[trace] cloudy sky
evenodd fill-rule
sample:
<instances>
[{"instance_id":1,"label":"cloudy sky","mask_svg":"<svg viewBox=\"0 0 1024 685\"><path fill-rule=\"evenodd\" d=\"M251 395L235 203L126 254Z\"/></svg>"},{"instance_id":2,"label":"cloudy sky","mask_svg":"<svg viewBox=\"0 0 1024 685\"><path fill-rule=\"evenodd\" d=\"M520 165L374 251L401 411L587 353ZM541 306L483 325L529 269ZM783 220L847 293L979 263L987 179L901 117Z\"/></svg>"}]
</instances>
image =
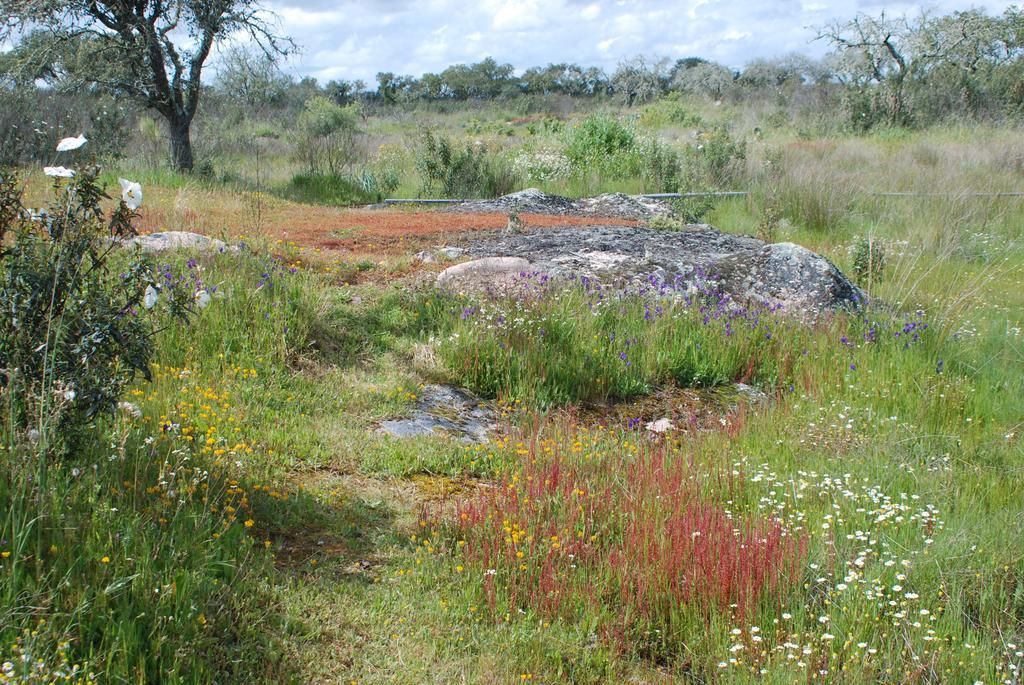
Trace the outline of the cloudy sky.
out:
<instances>
[{"instance_id":1,"label":"cloudy sky","mask_svg":"<svg viewBox=\"0 0 1024 685\"><path fill-rule=\"evenodd\" d=\"M292 72L324 80L360 78L373 85L377 71L417 75L461 62L473 62L489 56L521 68L564 61L613 69L620 59L638 54L673 57L702 56L737 68L753 57L778 55L792 50L820 56L826 46L812 40L817 26L861 12L916 13L922 5L944 13L974 6L998 13L1011 3L982 0L971 1L937 0L928 3L819 0L766 0L759 2L728 0L479 0L472 2L452 0L271 0L270 5L280 17L283 33L296 39L304 53L291 64Z\"/></svg>"}]
</instances>

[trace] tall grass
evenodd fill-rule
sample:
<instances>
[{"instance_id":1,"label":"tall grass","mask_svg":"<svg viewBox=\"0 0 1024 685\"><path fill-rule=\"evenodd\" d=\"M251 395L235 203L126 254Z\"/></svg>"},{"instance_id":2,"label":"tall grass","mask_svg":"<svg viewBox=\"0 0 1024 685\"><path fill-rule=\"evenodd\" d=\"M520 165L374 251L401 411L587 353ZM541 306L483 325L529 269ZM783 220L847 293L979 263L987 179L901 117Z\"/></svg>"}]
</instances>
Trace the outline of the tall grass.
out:
<instances>
[{"instance_id":1,"label":"tall grass","mask_svg":"<svg viewBox=\"0 0 1024 685\"><path fill-rule=\"evenodd\" d=\"M616 289L591 282L565 283L525 274L518 285L522 294L464 306L450 334L440 343L439 354L457 380L484 394L525 401L537 406L631 398L668 383L684 387L721 385L728 382L749 381L775 386L790 380L800 353L801 334L766 310L737 305L717 291L712 280L689 292L684 282L663 282L654 277L644 285Z\"/></svg>"}]
</instances>

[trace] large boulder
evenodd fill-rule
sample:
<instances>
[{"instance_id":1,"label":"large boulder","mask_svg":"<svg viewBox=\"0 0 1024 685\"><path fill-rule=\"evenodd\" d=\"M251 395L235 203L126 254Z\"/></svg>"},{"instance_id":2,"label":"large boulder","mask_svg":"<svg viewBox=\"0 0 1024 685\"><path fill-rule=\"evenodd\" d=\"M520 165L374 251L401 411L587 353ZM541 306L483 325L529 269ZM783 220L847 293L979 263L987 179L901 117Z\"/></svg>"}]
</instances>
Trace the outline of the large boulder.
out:
<instances>
[{"instance_id":1,"label":"large boulder","mask_svg":"<svg viewBox=\"0 0 1024 685\"><path fill-rule=\"evenodd\" d=\"M718 261L714 267L723 289L743 299L752 299L772 304L780 304L784 310L806 312L839 307L855 308L864 302L864 293L855 285L828 259L794 243L765 244L760 250L730 255Z\"/></svg>"},{"instance_id":2,"label":"large boulder","mask_svg":"<svg viewBox=\"0 0 1024 685\"><path fill-rule=\"evenodd\" d=\"M715 280L723 293L740 302L777 306L793 314L811 314L830 309L856 308L865 301L865 295L829 259L792 243L769 244L754 238L723 233L706 226L695 226L683 231L667 231L644 228L606 226L537 229L523 234L490 233L480 236L468 249L468 255L496 259L518 258L528 265L512 266L512 262L486 262L506 264L516 272L529 270L564 276L584 276L601 281L646 280L652 277L695 289L707 280Z\"/></svg>"}]
</instances>

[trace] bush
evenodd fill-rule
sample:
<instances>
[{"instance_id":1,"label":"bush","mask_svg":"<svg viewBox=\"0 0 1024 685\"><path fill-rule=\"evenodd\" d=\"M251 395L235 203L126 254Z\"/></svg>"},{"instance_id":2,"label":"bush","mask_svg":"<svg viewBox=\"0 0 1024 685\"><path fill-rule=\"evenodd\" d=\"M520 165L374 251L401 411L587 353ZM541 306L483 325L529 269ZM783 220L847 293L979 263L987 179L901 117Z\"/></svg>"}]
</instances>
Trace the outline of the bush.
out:
<instances>
[{"instance_id":1,"label":"bush","mask_svg":"<svg viewBox=\"0 0 1024 685\"><path fill-rule=\"evenodd\" d=\"M581 167L585 166L594 161L608 159L632 150L636 144L636 136L632 129L611 115L598 113L589 116L572 129L568 138L566 154L572 162Z\"/></svg>"},{"instance_id":2,"label":"bush","mask_svg":"<svg viewBox=\"0 0 1024 685\"><path fill-rule=\"evenodd\" d=\"M639 177L649 192L673 192L678 190L681 179L681 168L678 155L654 137L641 137L636 135L632 128L610 115L594 114L583 120L568 136L566 155L576 172L581 174L596 171L606 178L614 180L621 180Z\"/></svg>"},{"instance_id":3,"label":"bush","mask_svg":"<svg viewBox=\"0 0 1024 685\"><path fill-rule=\"evenodd\" d=\"M465 144L461 147L444 137L438 136L429 131L424 131L417 154L416 165L423 179L423 193L440 192L444 197L458 198L496 197L513 191L518 187L519 179L511 164L502 158L490 155L485 146Z\"/></svg>"},{"instance_id":4,"label":"bush","mask_svg":"<svg viewBox=\"0 0 1024 685\"><path fill-rule=\"evenodd\" d=\"M110 269L111 242L134 234L130 221L135 215L122 201L107 220L99 204L106 196L98 184L95 170L81 172L72 183L56 182L50 209L34 214L23 206L14 176L0 175L0 241L10 238L0 255L0 298L5 310L0 326L0 383L9 401L8 428L17 431L30 430L56 447L73 442L79 430L99 414L113 411L125 386L139 373L148 377L152 330L139 315L159 288L146 261L136 257L114 269ZM175 315L184 316L187 306L180 296L172 298Z\"/></svg>"},{"instance_id":5,"label":"bush","mask_svg":"<svg viewBox=\"0 0 1024 685\"><path fill-rule=\"evenodd\" d=\"M853 247L853 273L858 284L868 287L880 281L884 273L886 262L886 252L883 242L872 236L859 236Z\"/></svg>"},{"instance_id":6,"label":"bush","mask_svg":"<svg viewBox=\"0 0 1024 685\"><path fill-rule=\"evenodd\" d=\"M315 96L308 100L297 121L296 147L298 160L304 164L309 174L327 174L336 175L351 167L358 159L356 146L358 105L339 106L324 96Z\"/></svg>"},{"instance_id":7,"label":"bush","mask_svg":"<svg viewBox=\"0 0 1024 685\"><path fill-rule=\"evenodd\" d=\"M685 182L687 187L697 189L729 188L742 176L746 155L746 141L737 140L722 126L712 131L703 133L697 146L688 149L685 161Z\"/></svg>"},{"instance_id":8,"label":"bush","mask_svg":"<svg viewBox=\"0 0 1024 685\"><path fill-rule=\"evenodd\" d=\"M639 122L642 126L652 129L664 128L671 125L698 128L703 126L703 119L686 106L678 93L673 93L664 96L654 103L644 108L639 117Z\"/></svg>"}]
</instances>

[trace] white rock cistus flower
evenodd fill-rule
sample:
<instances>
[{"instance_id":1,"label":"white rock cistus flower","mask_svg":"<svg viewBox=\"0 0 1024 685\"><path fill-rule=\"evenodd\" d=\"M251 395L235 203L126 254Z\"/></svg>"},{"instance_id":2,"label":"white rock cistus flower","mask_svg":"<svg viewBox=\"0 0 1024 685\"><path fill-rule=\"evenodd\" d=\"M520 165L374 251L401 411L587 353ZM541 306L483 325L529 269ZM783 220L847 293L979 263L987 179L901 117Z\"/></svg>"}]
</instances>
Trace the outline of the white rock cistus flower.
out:
<instances>
[{"instance_id":1,"label":"white rock cistus flower","mask_svg":"<svg viewBox=\"0 0 1024 685\"><path fill-rule=\"evenodd\" d=\"M656 433L665 433L675 428L675 427L671 420L667 418L663 418L650 422L646 425L646 430Z\"/></svg>"},{"instance_id":2,"label":"white rock cistus flower","mask_svg":"<svg viewBox=\"0 0 1024 685\"><path fill-rule=\"evenodd\" d=\"M86 144L87 140L83 134L80 134L75 137L67 137L60 140L55 150L59 152L71 151L80 148Z\"/></svg>"},{"instance_id":3,"label":"white rock cistus flower","mask_svg":"<svg viewBox=\"0 0 1024 685\"><path fill-rule=\"evenodd\" d=\"M141 184L120 177L119 182L122 192L121 198L125 205L132 210L136 210L142 203L143 196Z\"/></svg>"},{"instance_id":4,"label":"white rock cistus flower","mask_svg":"<svg viewBox=\"0 0 1024 685\"><path fill-rule=\"evenodd\" d=\"M62 166L48 166L44 168L44 174L53 177L70 178L74 176L75 172L72 170Z\"/></svg>"},{"instance_id":5,"label":"white rock cistus flower","mask_svg":"<svg viewBox=\"0 0 1024 685\"><path fill-rule=\"evenodd\" d=\"M201 289L196 292L195 297L195 301L198 307L201 309L205 308L209 304L211 300L211 296L207 290Z\"/></svg>"}]
</instances>

